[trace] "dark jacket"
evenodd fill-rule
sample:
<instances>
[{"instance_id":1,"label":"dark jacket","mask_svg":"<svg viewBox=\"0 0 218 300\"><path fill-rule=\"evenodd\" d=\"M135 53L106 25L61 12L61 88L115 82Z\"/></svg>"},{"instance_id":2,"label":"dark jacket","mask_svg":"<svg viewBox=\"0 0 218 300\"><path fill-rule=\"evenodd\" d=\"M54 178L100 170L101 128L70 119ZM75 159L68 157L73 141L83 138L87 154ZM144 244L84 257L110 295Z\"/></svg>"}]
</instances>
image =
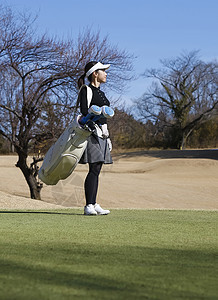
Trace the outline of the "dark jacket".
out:
<instances>
[{"instance_id":1,"label":"dark jacket","mask_svg":"<svg viewBox=\"0 0 218 300\"><path fill-rule=\"evenodd\" d=\"M90 106L95 105L101 107L105 105L110 106L110 102L109 101L106 97L103 91L100 90L100 88L97 88L90 84L89 86L92 90L93 96L92 94L92 99L90 105ZM80 91L79 96L80 110L81 112L85 117L88 113L87 94L87 90L86 86L83 86ZM105 124L107 123L106 118L101 118L99 122L101 123L99 124Z\"/></svg>"}]
</instances>

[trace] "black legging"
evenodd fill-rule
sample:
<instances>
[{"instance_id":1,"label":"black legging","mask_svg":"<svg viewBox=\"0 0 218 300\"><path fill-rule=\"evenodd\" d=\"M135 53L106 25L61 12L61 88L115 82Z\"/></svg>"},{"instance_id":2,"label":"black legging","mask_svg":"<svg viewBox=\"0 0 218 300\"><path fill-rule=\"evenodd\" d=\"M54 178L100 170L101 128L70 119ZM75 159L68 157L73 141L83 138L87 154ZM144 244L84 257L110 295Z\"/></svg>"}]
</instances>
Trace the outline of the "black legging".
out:
<instances>
[{"instance_id":1,"label":"black legging","mask_svg":"<svg viewBox=\"0 0 218 300\"><path fill-rule=\"evenodd\" d=\"M95 163L89 163L89 172L85 180L85 189L86 205L90 204L94 204L96 203L96 199L98 187L98 180L99 176L103 163L101 162L97 162Z\"/></svg>"}]
</instances>

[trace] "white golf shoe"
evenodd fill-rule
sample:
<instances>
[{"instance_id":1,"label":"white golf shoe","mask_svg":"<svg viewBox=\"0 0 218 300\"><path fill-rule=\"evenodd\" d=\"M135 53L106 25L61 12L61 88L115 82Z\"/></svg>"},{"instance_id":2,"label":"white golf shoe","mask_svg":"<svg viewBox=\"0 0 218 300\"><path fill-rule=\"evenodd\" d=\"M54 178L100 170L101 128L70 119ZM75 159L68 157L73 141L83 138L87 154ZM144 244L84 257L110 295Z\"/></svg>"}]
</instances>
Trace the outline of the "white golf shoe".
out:
<instances>
[{"instance_id":1,"label":"white golf shoe","mask_svg":"<svg viewBox=\"0 0 218 300\"><path fill-rule=\"evenodd\" d=\"M95 209L93 204L88 204L90 205L86 205L84 208L84 215L97 215L97 213Z\"/></svg>"},{"instance_id":2,"label":"white golf shoe","mask_svg":"<svg viewBox=\"0 0 218 300\"><path fill-rule=\"evenodd\" d=\"M95 204L94 207L95 210L98 215L106 215L110 213L110 211L108 210L102 209L100 205L99 204Z\"/></svg>"}]
</instances>

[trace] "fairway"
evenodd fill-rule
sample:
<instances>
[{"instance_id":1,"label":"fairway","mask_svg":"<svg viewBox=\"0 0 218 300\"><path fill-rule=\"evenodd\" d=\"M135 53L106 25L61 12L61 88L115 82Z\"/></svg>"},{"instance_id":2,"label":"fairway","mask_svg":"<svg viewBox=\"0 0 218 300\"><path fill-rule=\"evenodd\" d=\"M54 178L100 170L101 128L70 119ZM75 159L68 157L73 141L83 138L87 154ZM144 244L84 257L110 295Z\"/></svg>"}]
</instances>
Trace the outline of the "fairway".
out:
<instances>
[{"instance_id":1,"label":"fairway","mask_svg":"<svg viewBox=\"0 0 218 300\"><path fill-rule=\"evenodd\" d=\"M29 299L136 299L217 299L217 252L218 248L217 231L217 211L136 210L112 210L111 215L93 217L83 216L82 209L67 209L69 210L41 211L0 211L0 218L0 299Z\"/></svg>"}]
</instances>

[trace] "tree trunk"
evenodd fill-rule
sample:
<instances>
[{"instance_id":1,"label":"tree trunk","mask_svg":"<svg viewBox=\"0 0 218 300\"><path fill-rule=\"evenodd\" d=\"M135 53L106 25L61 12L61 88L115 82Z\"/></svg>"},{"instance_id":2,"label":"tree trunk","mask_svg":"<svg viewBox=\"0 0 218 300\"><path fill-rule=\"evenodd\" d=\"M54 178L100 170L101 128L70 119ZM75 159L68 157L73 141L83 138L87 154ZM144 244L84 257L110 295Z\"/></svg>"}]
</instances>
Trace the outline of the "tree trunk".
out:
<instances>
[{"instance_id":1,"label":"tree trunk","mask_svg":"<svg viewBox=\"0 0 218 300\"><path fill-rule=\"evenodd\" d=\"M18 153L18 157L19 157L17 164L15 165L20 168L26 180L30 190L30 197L33 199L41 200L41 194L40 194L42 186L38 183L32 169L27 165L27 156L23 153Z\"/></svg>"},{"instance_id":2,"label":"tree trunk","mask_svg":"<svg viewBox=\"0 0 218 300\"><path fill-rule=\"evenodd\" d=\"M194 128L190 129L187 133L185 132L183 132L182 136L181 147L180 145L180 150L184 150L185 149L187 140L190 134L192 133L193 129Z\"/></svg>"}]
</instances>

